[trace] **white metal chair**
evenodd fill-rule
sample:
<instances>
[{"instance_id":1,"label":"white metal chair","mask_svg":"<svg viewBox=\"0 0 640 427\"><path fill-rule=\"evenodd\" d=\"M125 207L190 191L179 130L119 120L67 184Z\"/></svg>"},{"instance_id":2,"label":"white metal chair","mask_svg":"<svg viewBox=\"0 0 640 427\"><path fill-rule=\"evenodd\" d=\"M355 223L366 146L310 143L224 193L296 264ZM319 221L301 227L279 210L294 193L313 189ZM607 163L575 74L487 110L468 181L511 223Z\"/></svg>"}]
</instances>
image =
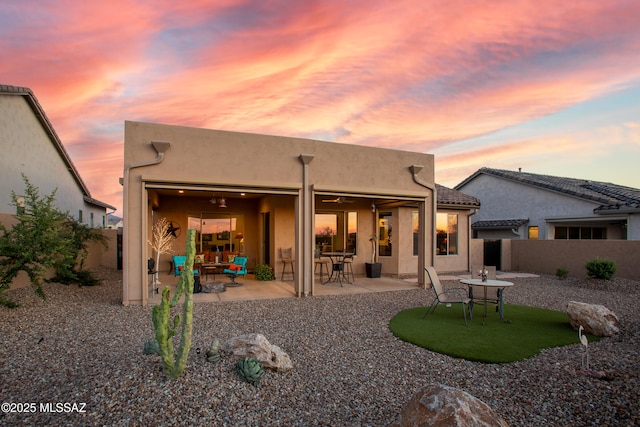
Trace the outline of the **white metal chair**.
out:
<instances>
[{"instance_id":1,"label":"white metal chair","mask_svg":"<svg viewBox=\"0 0 640 427\"><path fill-rule=\"evenodd\" d=\"M435 293L435 298L431 305L423 317L424 319L436 309L438 305L442 304L449 307L453 304L461 304L465 323L467 326L467 322L465 306L469 306L469 311L470 319L472 319L472 300L467 295L466 289L462 288L452 288L444 290L441 284L437 274L433 267L424 267L428 275Z\"/></svg>"}]
</instances>

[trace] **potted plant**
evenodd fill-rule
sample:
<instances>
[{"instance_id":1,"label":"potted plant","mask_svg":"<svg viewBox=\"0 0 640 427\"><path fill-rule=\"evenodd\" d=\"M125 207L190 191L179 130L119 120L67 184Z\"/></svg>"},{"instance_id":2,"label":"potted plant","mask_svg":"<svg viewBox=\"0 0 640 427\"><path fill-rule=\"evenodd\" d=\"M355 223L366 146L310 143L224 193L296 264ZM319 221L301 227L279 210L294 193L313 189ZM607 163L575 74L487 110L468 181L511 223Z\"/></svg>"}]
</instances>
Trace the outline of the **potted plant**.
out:
<instances>
[{"instance_id":1,"label":"potted plant","mask_svg":"<svg viewBox=\"0 0 640 427\"><path fill-rule=\"evenodd\" d=\"M275 280L275 279L272 268L268 265L264 264L260 264L255 267L254 273L257 280L262 281L268 281Z\"/></svg>"},{"instance_id":2,"label":"potted plant","mask_svg":"<svg viewBox=\"0 0 640 427\"><path fill-rule=\"evenodd\" d=\"M374 234L369 240L371 243L372 250L371 259L371 263L365 263L366 275L369 278L379 278L381 275L381 271L382 263L376 262L377 252L377 240Z\"/></svg>"}]
</instances>

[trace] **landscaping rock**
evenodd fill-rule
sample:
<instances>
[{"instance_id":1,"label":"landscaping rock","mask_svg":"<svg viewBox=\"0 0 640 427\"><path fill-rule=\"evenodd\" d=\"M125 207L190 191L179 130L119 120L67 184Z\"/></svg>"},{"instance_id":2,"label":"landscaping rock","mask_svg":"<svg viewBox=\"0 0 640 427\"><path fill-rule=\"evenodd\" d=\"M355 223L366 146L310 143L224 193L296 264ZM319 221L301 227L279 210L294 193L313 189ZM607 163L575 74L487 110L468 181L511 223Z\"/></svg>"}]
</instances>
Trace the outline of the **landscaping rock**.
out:
<instances>
[{"instance_id":1,"label":"landscaping rock","mask_svg":"<svg viewBox=\"0 0 640 427\"><path fill-rule=\"evenodd\" d=\"M567 312L570 323L574 329L578 330L580 325L584 328L585 332L602 337L611 336L619 332L618 326L619 322L618 317L605 306L571 301L567 305Z\"/></svg>"},{"instance_id":2,"label":"landscaping rock","mask_svg":"<svg viewBox=\"0 0 640 427\"><path fill-rule=\"evenodd\" d=\"M505 420L496 414L487 404L462 390L440 384L431 384L424 387L416 393L409 403L402 408L399 418L391 427L438 426L508 426Z\"/></svg>"},{"instance_id":3,"label":"landscaping rock","mask_svg":"<svg viewBox=\"0 0 640 427\"><path fill-rule=\"evenodd\" d=\"M255 357L262 364L265 369L269 369L280 372L289 371L293 369L292 363L290 357L283 351L278 346L270 344L266 337L260 334L252 333L254 334L245 334L232 338L224 343L220 349L222 352L231 354L238 359L248 357Z\"/></svg>"}]
</instances>

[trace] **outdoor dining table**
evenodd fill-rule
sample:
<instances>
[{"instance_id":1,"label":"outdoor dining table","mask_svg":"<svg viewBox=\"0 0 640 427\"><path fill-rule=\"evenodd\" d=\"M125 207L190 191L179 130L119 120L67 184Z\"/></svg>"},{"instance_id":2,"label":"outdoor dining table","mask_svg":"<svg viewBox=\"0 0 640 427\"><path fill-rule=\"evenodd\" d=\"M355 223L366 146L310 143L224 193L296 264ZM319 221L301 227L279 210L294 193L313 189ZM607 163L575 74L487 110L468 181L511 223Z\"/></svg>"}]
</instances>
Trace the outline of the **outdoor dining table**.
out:
<instances>
[{"instance_id":1,"label":"outdoor dining table","mask_svg":"<svg viewBox=\"0 0 640 427\"><path fill-rule=\"evenodd\" d=\"M332 268L330 276L326 283L332 282L339 282L341 286L343 280L350 284L351 282L345 274L344 267L344 258L349 256L353 256L354 252L334 251L332 252L322 252L322 256L326 256L329 257L332 263Z\"/></svg>"},{"instance_id":2,"label":"outdoor dining table","mask_svg":"<svg viewBox=\"0 0 640 427\"><path fill-rule=\"evenodd\" d=\"M483 321L483 325L485 321L487 316L487 289L491 287L492 288L498 288L502 290L506 288L515 285L511 282L499 280L491 279L484 281L481 279L461 279L460 282L469 286L482 286L484 291L484 299L477 298L473 298L473 304L477 304L476 300L480 300L484 306ZM499 299L499 307L500 319L504 322L503 303L503 299L501 296Z\"/></svg>"}]
</instances>

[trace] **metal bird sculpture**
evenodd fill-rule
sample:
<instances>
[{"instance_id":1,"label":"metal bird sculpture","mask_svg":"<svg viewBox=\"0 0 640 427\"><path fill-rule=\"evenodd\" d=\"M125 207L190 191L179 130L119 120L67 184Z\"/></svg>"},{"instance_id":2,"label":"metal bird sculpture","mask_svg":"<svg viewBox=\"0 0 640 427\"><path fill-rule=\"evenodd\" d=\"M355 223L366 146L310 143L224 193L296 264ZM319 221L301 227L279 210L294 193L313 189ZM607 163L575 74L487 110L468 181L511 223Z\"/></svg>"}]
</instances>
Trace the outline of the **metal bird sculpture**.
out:
<instances>
[{"instance_id":1,"label":"metal bird sculpture","mask_svg":"<svg viewBox=\"0 0 640 427\"><path fill-rule=\"evenodd\" d=\"M582 334L582 333L584 329L580 324L578 331L579 338L582 345L583 346L582 351L582 369L585 370L589 370L589 363L588 344L588 340L586 336ZM586 365L585 363L586 360Z\"/></svg>"}]
</instances>

